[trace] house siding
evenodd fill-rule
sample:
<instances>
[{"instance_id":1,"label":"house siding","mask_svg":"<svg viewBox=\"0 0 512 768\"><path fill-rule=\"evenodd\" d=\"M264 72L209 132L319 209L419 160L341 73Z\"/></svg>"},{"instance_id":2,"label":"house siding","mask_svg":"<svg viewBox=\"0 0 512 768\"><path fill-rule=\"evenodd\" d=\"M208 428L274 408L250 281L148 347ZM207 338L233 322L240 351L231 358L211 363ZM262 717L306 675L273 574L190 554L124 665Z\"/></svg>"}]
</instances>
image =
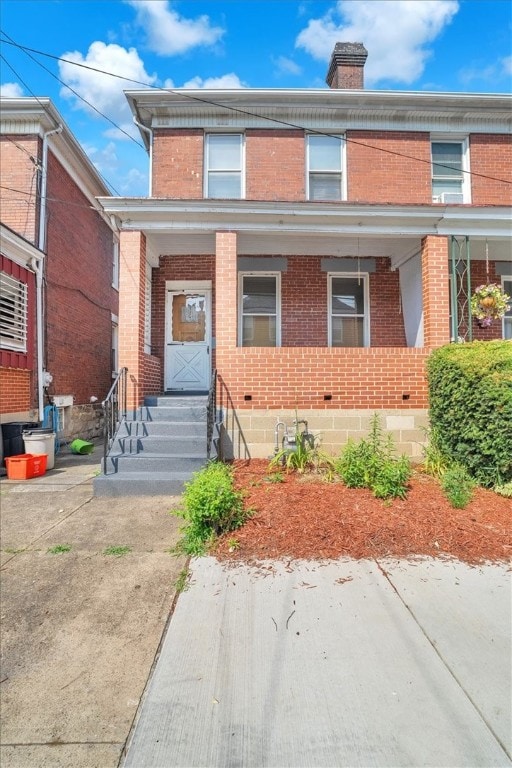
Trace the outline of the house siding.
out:
<instances>
[{"instance_id":1,"label":"house siding","mask_svg":"<svg viewBox=\"0 0 512 768\"><path fill-rule=\"evenodd\" d=\"M203 195L203 151L204 134L202 130L193 129L189 130L160 130L156 129L153 134L152 163L153 167L152 178L152 196L176 199L201 199Z\"/></svg>"},{"instance_id":2,"label":"house siding","mask_svg":"<svg viewBox=\"0 0 512 768\"><path fill-rule=\"evenodd\" d=\"M512 205L512 136L504 135L472 134L470 138L470 150L472 201L474 205ZM499 178L509 181L500 181Z\"/></svg>"}]
</instances>

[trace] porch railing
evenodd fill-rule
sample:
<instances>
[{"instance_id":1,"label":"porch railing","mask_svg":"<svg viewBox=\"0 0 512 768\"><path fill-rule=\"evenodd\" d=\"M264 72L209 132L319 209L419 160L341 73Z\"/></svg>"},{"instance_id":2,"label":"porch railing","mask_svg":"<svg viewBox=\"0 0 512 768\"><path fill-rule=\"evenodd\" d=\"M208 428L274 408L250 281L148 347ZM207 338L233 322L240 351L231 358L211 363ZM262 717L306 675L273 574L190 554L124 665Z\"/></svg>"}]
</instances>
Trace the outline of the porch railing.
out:
<instances>
[{"instance_id":1,"label":"porch railing","mask_svg":"<svg viewBox=\"0 0 512 768\"><path fill-rule=\"evenodd\" d=\"M107 456L122 419L126 419L127 411L127 367L122 367L117 375L108 394L102 402L103 413L104 417L103 432L104 438L102 472L106 474Z\"/></svg>"},{"instance_id":2,"label":"porch railing","mask_svg":"<svg viewBox=\"0 0 512 768\"><path fill-rule=\"evenodd\" d=\"M213 436L216 418L216 402L217 380L217 371L216 368L213 372L211 383L208 395L207 410L207 458L210 459L212 450Z\"/></svg>"}]
</instances>

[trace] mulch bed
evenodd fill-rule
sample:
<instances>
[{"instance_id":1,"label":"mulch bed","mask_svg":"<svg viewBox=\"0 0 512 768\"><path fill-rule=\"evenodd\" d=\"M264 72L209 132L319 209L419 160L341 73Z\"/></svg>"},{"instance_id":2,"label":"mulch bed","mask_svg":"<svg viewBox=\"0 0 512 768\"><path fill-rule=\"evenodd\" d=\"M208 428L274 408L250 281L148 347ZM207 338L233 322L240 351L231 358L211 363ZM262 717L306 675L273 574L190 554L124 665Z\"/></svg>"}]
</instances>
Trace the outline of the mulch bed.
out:
<instances>
[{"instance_id":1,"label":"mulch bed","mask_svg":"<svg viewBox=\"0 0 512 768\"><path fill-rule=\"evenodd\" d=\"M419 471L414 472L406 500L385 501L374 498L370 490L346 488L341 482L328 482L313 474L282 473L283 482L272 482L267 460L234 461L235 487L245 490L245 507L254 510L254 515L239 529L220 538L213 554L221 560L252 562L270 559L400 558L423 557L454 558L475 565L487 562L509 562L512 554L512 500L480 488L476 489L472 500L465 509L454 509L443 494L437 480Z\"/></svg>"}]
</instances>

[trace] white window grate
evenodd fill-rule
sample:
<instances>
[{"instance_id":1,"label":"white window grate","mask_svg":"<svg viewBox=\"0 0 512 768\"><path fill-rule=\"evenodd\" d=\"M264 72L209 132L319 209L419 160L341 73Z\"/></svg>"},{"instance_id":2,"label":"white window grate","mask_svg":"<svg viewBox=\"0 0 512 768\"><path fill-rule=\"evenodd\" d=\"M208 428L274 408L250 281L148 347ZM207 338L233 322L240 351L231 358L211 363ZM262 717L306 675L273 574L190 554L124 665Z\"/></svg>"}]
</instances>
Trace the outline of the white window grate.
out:
<instances>
[{"instance_id":1,"label":"white window grate","mask_svg":"<svg viewBox=\"0 0 512 768\"><path fill-rule=\"evenodd\" d=\"M28 293L27 284L20 281L4 272L0 272L0 344L2 348L23 352L27 352L27 326L28 304Z\"/></svg>"}]
</instances>

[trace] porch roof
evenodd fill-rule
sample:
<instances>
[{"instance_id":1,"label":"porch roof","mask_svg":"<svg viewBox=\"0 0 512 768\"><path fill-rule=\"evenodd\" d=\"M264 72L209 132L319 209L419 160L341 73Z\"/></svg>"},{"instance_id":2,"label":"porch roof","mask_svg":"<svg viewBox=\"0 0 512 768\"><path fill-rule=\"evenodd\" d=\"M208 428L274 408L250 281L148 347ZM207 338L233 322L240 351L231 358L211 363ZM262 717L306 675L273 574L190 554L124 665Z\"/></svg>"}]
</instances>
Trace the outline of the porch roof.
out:
<instances>
[{"instance_id":1,"label":"porch roof","mask_svg":"<svg viewBox=\"0 0 512 768\"><path fill-rule=\"evenodd\" d=\"M427 235L470 236L474 243L473 256L483 258L485 239L495 241L493 246L494 258L509 261L512 230L510 207L449 206L437 205L410 206L380 205L297 203L212 200L183 200L144 198L108 198L98 198L106 213L116 218L120 229L127 231L142 231L147 238L150 261L157 261L158 255L215 253L215 233L219 231L235 231L239 234L238 248L239 254L281 254L341 256L390 256L394 267L420 250L421 238Z\"/></svg>"}]
</instances>

